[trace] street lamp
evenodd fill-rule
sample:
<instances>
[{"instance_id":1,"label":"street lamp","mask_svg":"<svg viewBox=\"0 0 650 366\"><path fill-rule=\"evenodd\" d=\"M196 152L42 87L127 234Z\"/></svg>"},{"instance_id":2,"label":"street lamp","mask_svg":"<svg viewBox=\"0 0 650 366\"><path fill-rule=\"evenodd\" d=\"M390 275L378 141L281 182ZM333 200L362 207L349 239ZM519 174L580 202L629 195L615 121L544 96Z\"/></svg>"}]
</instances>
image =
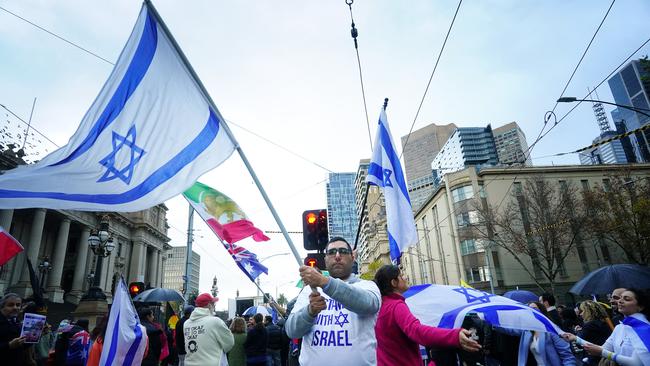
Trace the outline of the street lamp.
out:
<instances>
[{"instance_id":1,"label":"street lamp","mask_svg":"<svg viewBox=\"0 0 650 366\"><path fill-rule=\"evenodd\" d=\"M44 257L42 261L38 264L38 268L41 275L40 277L40 281L39 285L41 289L43 289L45 277L46 277L47 272L49 272L52 268L51 264L48 257Z\"/></svg>"},{"instance_id":2,"label":"street lamp","mask_svg":"<svg viewBox=\"0 0 650 366\"><path fill-rule=\"evenodd\" d=\"M92 281L87 294L84 297L84 299L105 300L106 297L103 291L100 287L101 269L103 258L110 256L115 247L114 241L109 229L109 215L104 215L101 219L98 228L92 231L88 239L88 245L97 258L95 271L93 272ZM89 274L89 279L91 278Z\"/></svg>"},{"instance_id":3,"label":"street lamp","mask_svg":"<svg viewBox=\"0 0 650 366\"><path fill-rule=\"evenodd\" d=\"M644 111L650 111L649 109L628 106L599 100L589 99L578 99L575 97L562 97L557 100L558 103L588 102L599 103L606 104L626 109L630 110L643 115L650 118L650 114L643 112Z\"/></svg>"}]
</instances>

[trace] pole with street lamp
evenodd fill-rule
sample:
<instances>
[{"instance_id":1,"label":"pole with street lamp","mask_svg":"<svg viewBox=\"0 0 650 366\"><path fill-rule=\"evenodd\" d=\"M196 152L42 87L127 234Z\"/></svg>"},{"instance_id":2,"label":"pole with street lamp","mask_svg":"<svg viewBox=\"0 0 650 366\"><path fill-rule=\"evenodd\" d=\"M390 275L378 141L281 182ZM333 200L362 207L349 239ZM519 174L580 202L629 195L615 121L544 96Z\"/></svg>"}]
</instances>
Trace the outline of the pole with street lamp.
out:
<instances>
[{"instance_id":1,"label":"pole with street lamp","mask_svg":"<svg viewBox=\"0 0 650 366\"><path fill-rule=\"evenodd\" d=\"M40 279L39 283L40 289L44 289L44 284L45 278L47 274L52 268L51 264L48 257L46 255L38 265L38 267L40 274Z\"/></svg>"},{"instance_id":2,"label":"pole with street lamp","mask_svg":"<svg viewBox=\"0 0 650 366\"><path fill-rule=\"evenodd\" d=\"M650 112L650 109L628 106L610 102L600 100L590 99L578 99L575 97L562 97L557 100L558 103L588 102L600 103L614 106L630 110L643 115L650 118L650 114L645 112Z\"/></svg>"},{"instance_id":3,"label":"pole with street lamp","mask_svg":"<svg viewBox=\"0 0 650 366\"><path fill-rule=\"evenodd\" d=\"M98 228L92 231L88 239L89 246L97 258L96 263L96 267L93 275L92 284L89 288L87 293L83 298L88 300L95 299L105 300L106 297L103 291L100 287L101 273L101 269L103 258L110 256L115 247L114 240L109 231L109 215L104 215L100 220Z\"/></svg>"}]
</instances>

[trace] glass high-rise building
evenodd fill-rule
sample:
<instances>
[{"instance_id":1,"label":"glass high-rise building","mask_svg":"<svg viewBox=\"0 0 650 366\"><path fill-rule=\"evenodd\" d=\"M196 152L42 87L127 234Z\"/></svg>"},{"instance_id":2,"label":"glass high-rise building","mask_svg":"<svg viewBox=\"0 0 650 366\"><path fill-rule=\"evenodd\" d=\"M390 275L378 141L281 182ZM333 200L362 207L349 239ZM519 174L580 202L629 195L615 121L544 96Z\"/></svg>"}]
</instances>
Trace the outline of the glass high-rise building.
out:
<instances>
[{"instance_id":1,"label":"glass high-rise building","mask_svg":"<svg viewBox=\"0 0 650 366\"><path fill-rule=\"evenodd\" d=\"M355 239L358 222L356 211L355 188L355 181L356 173L330 173L328 182L326 186L327 194L328 227L330 238L337 236L344 237L349 243L354 243Z\"/></svg>"},{"instance_id":2,"label":"glass high-rise building","mask_svg":"<svg viewBox=\"0 0 650 366\"><path fill-rule=\"evenodd\" d=\"M608 80L609 86L615 101L618 104L649 110L650 106L650 61L642 60L634 60L629 63L619 72L615 74ZM650 117L622 108L616 108L611 113L613 119L615 124L623 122L628 132L650 123ZM628 137L634 151L637 162L650 162L650 130L636 132Z\"/></svg>"},{"instance_id":3,"label":"glass high-rise building","mask_svg":"<svg viewBox=\"0 0 650 366\"><path fill-rule=\"evenodd\" d=\"M458 171L470 166L475 166L478 170L483 166L490 166L497 165L499 161L494 137L490 124L486 127L467 127L457 128L441 149L430 165L437 183L445 174Z\"/></svg>"},{"instance_id":4,"label":"glass high-rise building","mask_svg":"<svg viewBox=\"0 0 650 366\"><path fill-rule=\"evenodd\" d=\"M614 140L603 144L584 151L579 154L579 158L582 165L613 164L622 164L627 163L626 154L622 142L619 140ZM593 141L594 144L608 139L617 135L617 132L613 131L606 131Z\"/></svg>"}]
</instances>

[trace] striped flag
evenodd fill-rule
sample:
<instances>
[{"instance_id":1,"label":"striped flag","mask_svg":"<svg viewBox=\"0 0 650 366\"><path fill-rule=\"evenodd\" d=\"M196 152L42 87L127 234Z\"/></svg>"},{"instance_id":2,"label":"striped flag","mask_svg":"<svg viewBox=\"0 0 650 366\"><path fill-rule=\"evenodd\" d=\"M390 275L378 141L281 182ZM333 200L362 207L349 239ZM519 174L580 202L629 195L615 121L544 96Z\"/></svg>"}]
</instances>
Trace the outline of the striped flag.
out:
<instances>
[{"instance_id":1,"label":"striped flag","mask_svg":"<svg viewBox=\"0 0 650 366\"><path fill-rule=\"evenodd\" d=\"M469 287L425 284L414 286L404 293L405 301L414 315L424 324L449 329L461 327L466 314L471 313L476 313L484 320L494 326L510 329L531 330L560 334L565 333L551 321L537 310L513 300Z\"/></svg>"},{"instance_id":2,"label":"striped flag","mask_svg":"<svg viewBox=\"0 0 650 366\"><path fill-rule=\"evenodd\" d=\"M110 313L99 365L104 366L131 366L140 365L143 359L148 340L145 327L141 325L137 314L128 293L126 285L121 277L116 288Z\"/></svg>"},{"instance_id":3,"label":"striped flag","mask_svg":"<svg viewBox=\"0 0 650 366\"><path fill-rule=\"evenodd\" d=\"M0 266L5 264L12 258L16 255L24 250L24 247L12 236L0 226Z\"/></svg>"},{"instance_id":4,"label":"striped flag","mask_svg":"<svg viewBox=\"0 0 650 366\"><path fill-rule=\"evenodd\" d=\"M392 263L399 263L401 253L409 247L417 243L417 234L411 205L406 183L399 158L393 142L387 119L385 109L382 108L380 115L372 158L368 169L367 182L382 188L384 194L390 254Z\"/></svg>"},{"instance_id":5,"label":"striped flag","mask_svg":"<svg viewBox=\"0 0 650 366\"><path fill-rule=\"evenodd\" d=\"M37 163L10 170L0 176L0 208L26 208L35 207L92 211L137 211L146 209L180 194L206 172L218 166L234 152L234 144L227 132L227 127L217 111L213 109L173 41L147 0L143 6L134 28L110 76L67 145L50 154Z\"/></svg>"}]
</instances>

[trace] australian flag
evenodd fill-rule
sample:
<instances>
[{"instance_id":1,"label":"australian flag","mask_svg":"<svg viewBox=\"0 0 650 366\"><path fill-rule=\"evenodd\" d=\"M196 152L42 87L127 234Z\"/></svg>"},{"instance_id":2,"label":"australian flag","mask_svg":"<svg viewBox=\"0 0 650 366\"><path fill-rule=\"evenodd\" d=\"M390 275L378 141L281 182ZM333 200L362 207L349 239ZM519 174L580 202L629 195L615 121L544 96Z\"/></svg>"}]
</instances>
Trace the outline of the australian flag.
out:
<instances>
[{"instance_id":1,"label":"australian flag","mask_svg":"<svg viewBox=\"0 0 650 366\"><path fill-rule=\"evenodd\" d=\"M257 260L257 255L249 251L245 248L237 245L224 242L224 245L228 252L241 270L253 281L263 273L268 274L268 269Z\"/></svg>"}]
</instances>

